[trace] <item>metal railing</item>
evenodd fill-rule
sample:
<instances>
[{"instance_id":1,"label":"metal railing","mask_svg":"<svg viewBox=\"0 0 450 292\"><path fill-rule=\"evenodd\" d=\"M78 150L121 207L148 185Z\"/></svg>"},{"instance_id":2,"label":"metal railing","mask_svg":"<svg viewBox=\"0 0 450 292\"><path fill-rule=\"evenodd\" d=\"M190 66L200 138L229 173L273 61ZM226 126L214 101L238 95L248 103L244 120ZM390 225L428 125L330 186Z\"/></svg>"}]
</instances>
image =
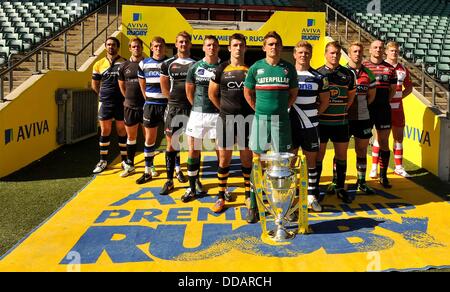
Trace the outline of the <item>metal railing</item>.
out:
<instances>
[{"instance_id":1,"label":"metal railing","mask_svg":"<svg viewBox=\"0 0 450 292\"><path fill-rule=\"evenodd\" d=\"M405 65L420 84L420 88L417 90L425 97L426 87L431 93L431 98L430 102L433 108L438 108L446 113L448 118L450 115L450 94L449 90L426 74L425 65L423 61L420 67L410 62L402 57L399 58L401 63ZM354 32L358 34L358 41L366 40L366 41L371 42L378 39L366 31L357 24L328 4L326 4L326 15L328 31L331 36L332 28L338 35L338 40L341 44L343 40L347 43L355 40L349 40L349 29L351 28ZM445 106L439 106L437 101L438 89L445 95L441 98L445 100ZM344 34L341 33L339 23L344 23ZM334 21L333 26L330 21L330 20ZM420 75L416 73L420 71Z\"/></svg>"},{"instance_id":2,"label":"metal railing","mask_svg":"<svg viewBox=\"0 0 450 292\"><path fill-rule=\"evenodd\" d=\"M50 69L50 54L60 54L64 55L65 70L69 70L69 56L74 56L74 70L77 70L77 58L91 45L91 55L94 55L94 41L105 32L106 38L108 35L108 30L111 25L116 23L116 30L119 30L119 0L111 0L73 23L69 26L27 53L16 62L13 61L17 56L11 55L10 58L8 67L0 71L0 102L5 102L4 89L6 75L9 82L9 92L13 91L14 71L23 64L35 58L35 72L32 74L41 74L41 70ZM68 49L68 32L78 25L81 25L80 35L81 37L81 48L77 53L69 52ZM85 31L84 26L86 21L94 15L95 17L95 37L87 43L85 45ZM107 26L99 32L98 14L106 8L107 20ZM49 45L60 37L63 36L64 48L63 50L52 49L47 47ZM111 21L110 16L110 7L115 4L115 16Z\"/></svg>"}]
</instances>

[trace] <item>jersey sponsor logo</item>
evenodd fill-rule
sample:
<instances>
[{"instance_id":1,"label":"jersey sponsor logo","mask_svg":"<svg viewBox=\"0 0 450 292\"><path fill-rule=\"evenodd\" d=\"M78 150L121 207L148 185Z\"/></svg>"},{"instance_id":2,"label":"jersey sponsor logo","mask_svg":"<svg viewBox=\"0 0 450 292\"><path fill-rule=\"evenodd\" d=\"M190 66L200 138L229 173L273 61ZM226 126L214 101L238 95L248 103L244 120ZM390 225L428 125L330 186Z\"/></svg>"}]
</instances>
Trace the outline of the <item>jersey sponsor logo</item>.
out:
<instances>
[{"instance_id":1,"label":"jersey sponsor logo","mask_svg":"<svg viewBox=\"0 0 450 292\"><path fill-rule=\"evenodd\" d=\"M243 81L239 82L235 81L231 81L227 83L227 88L232 89L240 89L244 87L244 83Z\"/></svg>"},{"instance_id":2,"label":"jersey sponsor logo","mask_svg":"<svg viewBox=\"0 0 450 292\"><path fill-rule=\"evenodd\" d=\"M257 75L261 75L264 74L265 70L263 69L258 69L257 71Z\"/></svg>"},{"instance_id":3,"label":"jersey sponsor logo","mask_svg":"<svg viewBox=\"0 0 450 292\"><path fill-rule=\"evenodd\" d=\"M334 87L330 87L330 98L333 99L337 99L339 96L339 91L340 93L339 89L338 89Z\"/></svg>"},{"instance_id":4,"label":"jersey sponsor logo","mask_svg":"<svg viewBox=\"0 0 450 292\"><path fill-rule=\"evenodd\" d=\"M318 90L318 84L316 83L303 82L299 82L298 84L299 90L310 90L310 91L314 90Z\"/></svg>"},{"instance_id":5,"label":"jersey sponsor logo","mask_svg":"<svg viewBox=\"0 0 450 292\"><path fill-rule=\"evenodd\" d=\"M262 84L267 83L279 83L288 84L289 82L289 78L285 77L260 77L262 78L258 78L258 83Z\"/></svg>"}]
</instances>

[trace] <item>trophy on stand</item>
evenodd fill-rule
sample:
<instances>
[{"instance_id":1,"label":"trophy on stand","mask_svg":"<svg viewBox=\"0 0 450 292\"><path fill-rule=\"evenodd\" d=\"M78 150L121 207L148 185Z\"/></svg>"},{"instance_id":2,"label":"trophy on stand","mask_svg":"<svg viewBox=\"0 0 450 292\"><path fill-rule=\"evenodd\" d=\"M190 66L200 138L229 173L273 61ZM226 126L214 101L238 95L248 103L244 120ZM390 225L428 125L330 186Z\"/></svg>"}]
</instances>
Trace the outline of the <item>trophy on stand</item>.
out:
<instances>
[{"instance_id":1,"label":"trophy on stand","mask_svg":"<svg viewBox=\"0 0 450 292\"><path fill-rule=\"evenodd\" d=\"M300 165L297 167L293 166L293 161L297 156L291 153L273 153L253 158L252 176L253 190L256 197L263 234L263 238L268 238L274 242L288 242L294 238L296 234L304 234L308 232L307 183L307 170L305 157L301 155ZM298 222L298 228L296 232L290 231L286 228L289 223L288 217L297 210L299 211ZM272 220L274 221L276 228L268 231L267 223ZM294 204L298 188L299 194L298 202ZM264 174L263 173L262 161L265 165ZM263 202L267 199L267 203Z\"/></svg>"}]
</instances>

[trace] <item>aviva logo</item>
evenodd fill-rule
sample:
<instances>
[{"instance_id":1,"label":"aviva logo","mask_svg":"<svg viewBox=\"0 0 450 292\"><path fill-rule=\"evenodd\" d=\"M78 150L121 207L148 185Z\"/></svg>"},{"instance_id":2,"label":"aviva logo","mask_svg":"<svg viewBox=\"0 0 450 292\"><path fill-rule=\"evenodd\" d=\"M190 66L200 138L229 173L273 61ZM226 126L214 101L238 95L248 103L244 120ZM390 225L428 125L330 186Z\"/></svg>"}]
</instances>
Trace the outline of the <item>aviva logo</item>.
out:
<instances>
[{"instance_id":1,"label":"aviva logo","mask_svg":"<svg viewBox=\"0 0 450 292\"><path fill-rule=\"evenodd\" d=\"M133 13L133 20L134 22L141 21L142 21L142 13Z\"/></svg>"},{"instance_id":2,"label":"aviva logo","mask_svg":"<svg viewBox=\"0 0 450 292\"><path fill-rule=\"evenodd\" d=\"M309 27L317 25L316 24L316 20L314 19L308 19L307 22L307 26Z\"/></svg>"},{"instance_id":3,"label":"aviva logo","mask_svg":"<svg viewBox=\"0 0 450 292\"><path fill-rule=\"evenodd\" d=\"M8 143L12 142L13 138L13 129L6 129L5 132L5 145L10 144Z\"/></svg>"},{"instance_id":4,"label":"aviva logo","mask_svg":"<svg viewBox=\"0 0 450 292\"><path fill-rule=\"evenodd\" d=\"M405 128L404 134L404 138L415 141L419 142L421 144L426 144L431 147L431 140L429 131L426 131L406 125Z\"/></svg>"},{"instance_id":5,"label":"aviva logo","mask_svg":"<svg viewBox=\"0 0 450 292\"><path fill-rule=\"evenodd\" d=\"M6 145L14 141L19 142L31 139L31 138L43 135L49 132L48 120L38 122L34 122L30 124L23 125L18 127L17 132L17 136L14 136L14 129L5 129L5 144Z\"/></svg>"}]
</instances>

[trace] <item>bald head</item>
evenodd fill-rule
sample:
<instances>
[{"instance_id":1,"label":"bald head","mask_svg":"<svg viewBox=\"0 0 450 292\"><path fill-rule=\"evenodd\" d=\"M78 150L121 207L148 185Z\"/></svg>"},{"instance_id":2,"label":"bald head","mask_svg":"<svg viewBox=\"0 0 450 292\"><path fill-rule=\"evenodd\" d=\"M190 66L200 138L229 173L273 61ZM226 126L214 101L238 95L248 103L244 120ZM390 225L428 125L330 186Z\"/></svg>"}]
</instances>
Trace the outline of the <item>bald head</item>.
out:
<instances>
[{"instance_id":1,"label":"bald head","mask_svg":"<svg viewBox=\"0 0 450 292\"><path fill-rule=\"evenodd\" d=\"M376 40L371 43L369 52L371 57L371 58L379 60L381 59L381 60L383 59L384 47L384 42L380 40Z\"/></svg>"}]
</instances>

